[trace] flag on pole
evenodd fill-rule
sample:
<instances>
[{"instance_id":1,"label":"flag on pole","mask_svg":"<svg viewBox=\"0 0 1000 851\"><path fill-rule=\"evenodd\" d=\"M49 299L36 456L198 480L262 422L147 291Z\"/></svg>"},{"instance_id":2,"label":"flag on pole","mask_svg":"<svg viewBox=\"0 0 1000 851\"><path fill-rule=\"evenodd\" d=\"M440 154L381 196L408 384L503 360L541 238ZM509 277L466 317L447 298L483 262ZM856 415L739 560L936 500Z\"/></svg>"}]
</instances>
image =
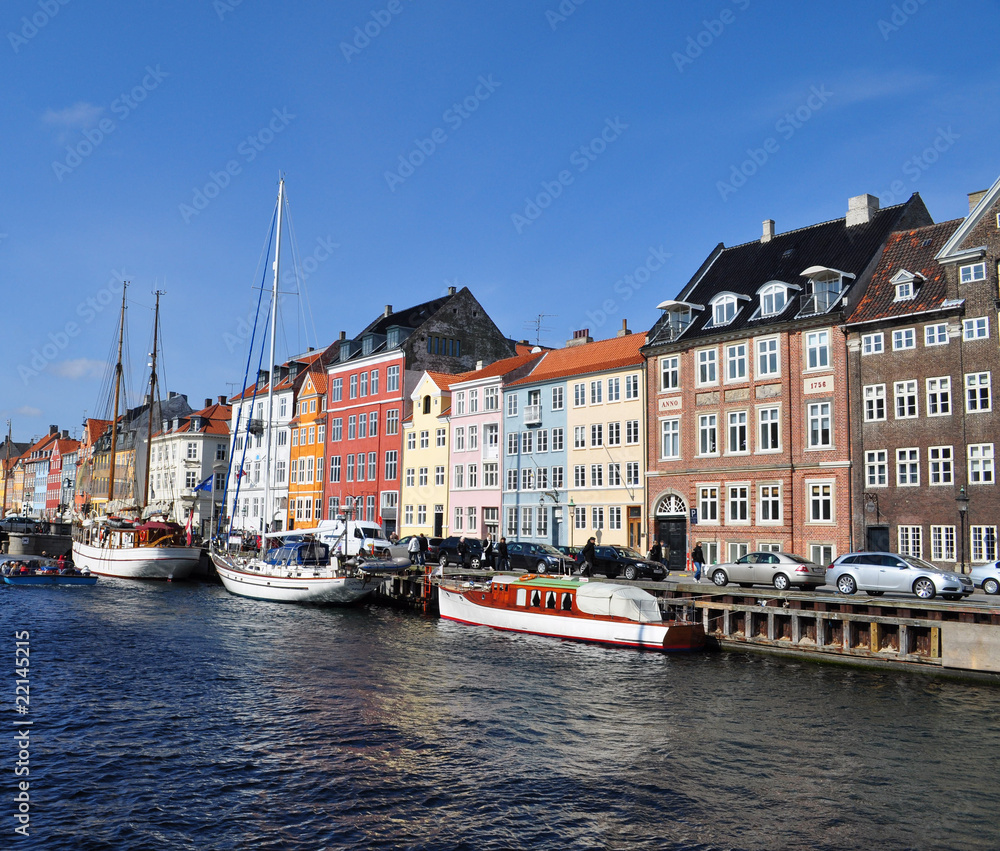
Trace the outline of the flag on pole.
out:
<instances>
[{"instance_id":1,"label":"flag on pole","mask_svg":"<svg viewBox=\"0 0 1000 851\"><path fill-rule=\"evenodd\" d=\"M190 547L192 543L192 530L193 514L193 510L189 512L186 528L186 546Z\"/></svg>"},{"instance_id":2,"label":"flag on pole","mask_svg":"<svg viewBox=\"0 0 1000 851\"><path fill-rule=\"evenodd\" d=\"M195 486L194 491L210 491L212 488L212 481L215 474L211 474L196 487Z\"/></svg>"}]
</instances>

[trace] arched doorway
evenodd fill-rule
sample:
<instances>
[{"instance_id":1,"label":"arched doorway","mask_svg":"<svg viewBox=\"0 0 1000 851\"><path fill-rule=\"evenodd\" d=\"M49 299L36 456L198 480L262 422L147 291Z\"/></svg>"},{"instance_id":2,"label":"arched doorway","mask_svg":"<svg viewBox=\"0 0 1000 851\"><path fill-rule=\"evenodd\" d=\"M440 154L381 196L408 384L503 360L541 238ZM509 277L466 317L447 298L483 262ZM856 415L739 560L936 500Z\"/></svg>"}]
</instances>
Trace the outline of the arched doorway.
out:
<instances>
[{"instance_id":1,"label":"arched doorway","mask_svg":"<svg viewBox=\"0 0 1000 851\"><path fill-rule=\"evenodd\" d=\"M685 571L687 562L687 510L683 499L675 494L666 494L657 503L654 513L655 539L663 543L665 561L669 551L668 569L672 571Z\"/></svg>"}]
</instances>

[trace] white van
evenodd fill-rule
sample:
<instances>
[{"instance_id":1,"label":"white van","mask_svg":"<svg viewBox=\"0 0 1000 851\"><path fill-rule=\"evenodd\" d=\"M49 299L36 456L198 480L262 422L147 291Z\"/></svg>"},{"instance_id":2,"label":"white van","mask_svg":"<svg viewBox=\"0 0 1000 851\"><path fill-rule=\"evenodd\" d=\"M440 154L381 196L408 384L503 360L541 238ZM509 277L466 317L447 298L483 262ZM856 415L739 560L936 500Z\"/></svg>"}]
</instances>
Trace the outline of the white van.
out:
<instances>
[{"instance_id":1,"label":"white van","mask_svg":"<svg viewBox=\"0 0 1000 851\"><path fill-rule=\"evenodd\" d=\"M381 526L373 522L361 521L321 520L317 526L307 529L289 530L290 535L296 532L312 534L321 542L329 546L332 554L343 556L353 556L362 551L370 553L374 549L376 555L388 550L390 545Z\"/></svg>"}]
</instances>

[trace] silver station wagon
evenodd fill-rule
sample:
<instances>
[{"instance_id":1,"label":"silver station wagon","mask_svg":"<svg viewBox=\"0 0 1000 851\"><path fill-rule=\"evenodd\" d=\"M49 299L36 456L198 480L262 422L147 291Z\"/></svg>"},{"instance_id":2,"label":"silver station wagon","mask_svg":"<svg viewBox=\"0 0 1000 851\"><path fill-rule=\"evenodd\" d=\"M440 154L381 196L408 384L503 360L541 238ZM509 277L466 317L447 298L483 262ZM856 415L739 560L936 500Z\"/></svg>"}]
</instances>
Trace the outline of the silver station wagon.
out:
<instances>
[{"instance_id":1,"label":"silver station wagon","mask_svg":"<svg viewBox=\"0 0 1000 851\"><path fill-rule=\"evenodd\" d=\"M829 581L843 594L853 594L860 589L872 596L879 596L887 591L912 593L923 599L931 599L937 595L950 600L958 600L973 593L974 587L972 580L967 575L941 570L920 558L884 552L863 552L839 556L828 568Z\"/></svg>"},{"instance_id":2,"label":"silver station wagon","mask_svg":"<svg viewBox=\"0 0 1000 851\"><path fill-rule=\"evenodd\" d=\"M826 583L826 569L796 554L769 551L749 553L734 562L710 566L708 575L717 586L724 586L733 581L744 587L756 584L772 585L779 590L786 590L792 586L814 588Z\"/></svg>"}]
</instances>

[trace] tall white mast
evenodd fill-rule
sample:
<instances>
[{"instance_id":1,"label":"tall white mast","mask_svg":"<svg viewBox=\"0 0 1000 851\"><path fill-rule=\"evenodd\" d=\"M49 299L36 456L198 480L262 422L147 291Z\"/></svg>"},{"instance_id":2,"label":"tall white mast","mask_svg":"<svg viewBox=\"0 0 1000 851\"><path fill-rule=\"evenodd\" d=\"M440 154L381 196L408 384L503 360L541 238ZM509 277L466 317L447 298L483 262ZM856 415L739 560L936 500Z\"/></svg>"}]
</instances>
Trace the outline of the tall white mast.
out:
<instances>
[{"instance_id":1,"label":"tall white mast","mask_svg":"<svg viewBox=\"0 0 1000 851\"><path fill-rule=\"evenodd\" d=\"M264 501L264 534L270 531L270 525L273 513L270 506L270 478L272 466L273 396L275 381L275 349L276 317L278 302L279 266L284 194L284 180L280 177L279 184L276 244L271 310L271 316L267 410ZM262 534L261 546L262 552L266 552L267 543Z\"/></svg>"}]
</instances>

